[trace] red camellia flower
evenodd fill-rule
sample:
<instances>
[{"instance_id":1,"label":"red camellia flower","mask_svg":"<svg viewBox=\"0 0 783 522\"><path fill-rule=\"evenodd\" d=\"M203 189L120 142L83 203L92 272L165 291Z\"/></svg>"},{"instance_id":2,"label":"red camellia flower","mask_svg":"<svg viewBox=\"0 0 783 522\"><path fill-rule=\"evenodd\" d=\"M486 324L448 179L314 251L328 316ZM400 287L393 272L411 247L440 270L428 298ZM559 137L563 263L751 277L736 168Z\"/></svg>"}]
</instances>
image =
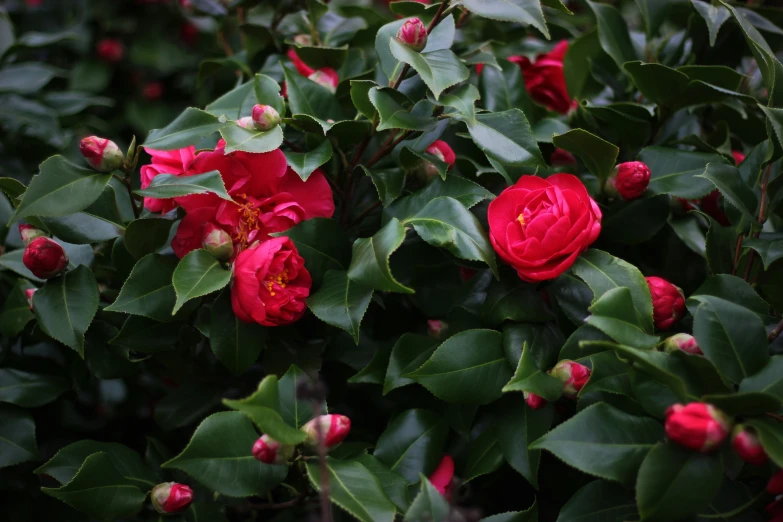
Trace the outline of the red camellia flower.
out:
<instances>
[{"instance_id":1,"label":"red camellia flower","mask_svg":"<svg viewBox=\"0 0 783 522\"><path fill-rule=\"evenodd\" d=\"M570 360L563 360L558 362L556 366L550 371L550 375L562 381L563 383L563 393L568 397L576 397L581 390L585 385L589 379L591 374L591 370L585 366Z\"/></svg>"},{"instance_id":2,"label":"red camellia flower","mask_svg":"<svg viewBox=\"0 0 783 522\"><path fill-rule=\"evenodd\" d=\"M306 309L305 299L309 296L312 280L292 240L287 237L275 237L262 242L257 242L237 255L234 265L234 281L231 289L232 307L235 314L240 320L248 323L255 322L264 326L278 326L294 322L302 316Z\"/></svg>"},{"instance_id":3,"label":"red camellia flower","mask_svg":"<svg viewBox=\"0 0 783 522\"><path fill-rule=\"evenodd\" d=\"M426 152L435 156L442 161L448 164L450 169L454 164L456 160L456 155L450 146L444 141L440 140L436 140L426 148L425 152Z\"/></svg>"},{"instance_id":4,"label":"red camellia flower","mask_svg":"<svg viewBox=\"0 0 783 522\"><path fill-rule=\"evenodd\" d=\"M142 189L147 188L150 184L153 178L160 174L165 174L182 175L191 165L195 158L195 146L191 146L180 149L172 150L157 150L144 147L146 151L151 157L152 161L150 164L142 166L140 170L141 182ZM144 197L144 206L152 212L156 212L163 213L168 212L176 208L176 202L172 199L157 199Z\"/></svg>"},{"instance_id":5,"label":"red camellia flower","mask_svg":"<svg viewBox=\"0 0 783 522\"><path fill-rule=\"evenodd\" d=\"M709 404L705 403L694 402L686 405L676 404L669 407L666 411L665 431L668 438L678 444L698 452L707 453L716 449L728 436L731 425L730 419L721 411Z\"/></svg>"},{"instance_id":6,"label":"red camellia flower","mask_svg":"<svg viewBox=\"0 0 783 522\"><path fill-rule=\"evenodd\" d=\"M291 445L284 445L265 434L255 442L252 449L252 453L255 459L266 464L285 464L293 455L295 447Z\"/></svg>"},{"instance_id":7,"label":"red camellia flower","mask_svg":"<svg viewBox=\"0 0 783 522\"><path fill-rule=\"evenodd\" d=\"M762 465L768 460L768 456L754 431L742 425L737 425L734 430L732 436L732 447L737 454L745 461L754 465Z\"/></svg>"},{"instance_id":8,"label":"red camellia flower","mask_svg":"<svg viewBox=\"0 0 783 522\"><path fill-rule=\"evenodd\" d=\"M580 254L600 235L602 214L598 206L588 193L584 185L576 176L560 173L544 179L528 175L521 176L515 185L506 189L489 204L488 215L491 241L494 249L503 260L516 269L520 278L529 282L541 281L555 278L569 268Z\"/></svg>"},{"instance_id":9,"label":"red camellia flower","mask_svg":"<svg viewBox=\"0 0 783 522\"><path fill-rule=\"evenodd\" d=\"M121 41L116 39L106 38L101 40L97 43L96 50L97 54L100 59L110 63L116 63L122 60L124 56L125 50L124 46Z\"/></svg>"},{"instance_id":10,"label":"red camellia flower","mask_svg":"<svg viewBox=\"0 0 783 522\"><path fill-rule=\"evenodd\" d=\"M455 467L453 459L450 455L444 455L437 467L428 478L433 487L449 501L454 488L454 471Z\"/></svg>"},{"instance_id":11,"label":"red camellia flower","mask_svg":"<svg viewBox=\"0 0 783 522\"><path fill-rule=\"evenodd\" d=\"M319 437L318 430L324 442L324 446L328 449L332 448L340 444L349 434L351 427L351 420L346 416L334 414L327 414L315 418L306 423L301 429L306 433L305 445L315 449L318 445Z\"/></svg>"},{"instance_id":12,"label":"red camellia flower","mask_svg":"<svg viewBox=\"0 0 783 522\"><path fill-rule=\"evenodd\" d=\"M653 317L656 328L663 330L667 330L677 322L684 315L685 309L685 299L681 289L666 280L659 277L652 276L645 278L651 294L653 307Z\"/></svg>"},{"instance_id":13,"label":"red camellia flower","mask_svg":"<svg viewBox=\"0 0 783 522\"><path fill-rule=\"evenodd\" d=\"M723 226L729 226L730 222L723 208L722 202L723 197L719 190L716 189L701 199L701 208L706 214L710 216Z\"/></svg>"},{"instance_id":14,"label":"red camellia flower","mask_svg":"<svg viewBox=\"0 0 783 522\"><path fill-rule=\"evenodd\" d=\"M68 258L62 246L53 240L47 237L42 236L34 238L25 248L22 260L24 265L37 277L41 279L50 279L62 273L68 267Z\"/></svg>"},{"instance_id":15,"label":"red camellia flower","mask_svg":"<svg viewBox=\"0 0 783 522\"><path fill-rule=\"evenodd\" d=\"M623 200L628 201L641 197L646 190L650 180L651 173L646 164L638 161L632 161L618 164L615 169L614 175L610 177L609 182L612 188Z\"/></svg>"},{"instance_id":16,"label":"red camellia flower","mask_svg":"<svg viewBox=\"0 0 783 522\"><path fill-rule=\"evenodd\" d=\"M181 512L188 508L193 498L193 491L189 486L173 482L157 484L152 490L151 495L151 499L153 506L157 512L164 514L177 513Z\"/></svg>"},{"instance_id":17,"label":"red camellia flower","mask_svg":"<svg viewBox=\"0 0 783 522\"><path fill-rule=\"evenodd\" d=\"M522 392L526 403L531 409L536 410L544 407L548 402L542 397L533 393L527 392Z\"/></svg>"},{"instance_id":18,"label":"red camellia flower","mask_svg":"<svg viewBox=\"0 0 783 522\"><path fill-rule=\"evenodd\" d=\"M553 111L563 114L568 112L573 103L567 90L563 70L563 61L569 46L568 41L562 40L554 47L551 52L537 56L534 62L523 56L510 56L508 60L519 65L522 71L526 89L533 100Z\"/></svg>"}]
</instances>

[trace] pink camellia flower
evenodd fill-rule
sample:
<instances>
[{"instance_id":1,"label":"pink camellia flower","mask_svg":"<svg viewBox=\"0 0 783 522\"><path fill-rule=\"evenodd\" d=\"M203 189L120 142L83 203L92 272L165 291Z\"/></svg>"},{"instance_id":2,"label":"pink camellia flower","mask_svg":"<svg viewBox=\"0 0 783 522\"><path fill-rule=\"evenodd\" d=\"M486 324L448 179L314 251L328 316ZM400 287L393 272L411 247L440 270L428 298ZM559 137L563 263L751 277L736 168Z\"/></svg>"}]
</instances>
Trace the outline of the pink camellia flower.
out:
<instances>
[{"instance_id":1,"label":"pink camellia flower","mask_svg":"<svg viewBox=\"0 0 783 522\"><path fill-rule=\"evenodd\" d=\"M20 224L18 227L22 241L26 246L35 239L35 238L45 236L45 232L39 229L32 225L28 224Z\"/></svg>"},{"instance_id":2,"label":"pink camellia flower","mask_svg":"<svg viewBox=\"0 0 783 522\"><path fill-rule=\"evenodd\" d=\"M149 101L153 101L158 99L162 97L164 92L164 85L160 82L155 81L153 82L149 82L144 85L142 92L143 97Z\"/></svg>"},{"instance_id":3,"label":"pink camellia flower","mask_svg":"<svg viewBox=\"0 0 783 522\"><path fill-rule=\"evenodd\" d=\"M349 418L343 415L331 414L327 414L315 418L306 423L301 429L306 433L305 445L311 448L317 448L319 440L318 432L320 428L320 435L323 439L324 445L327 449L333 448L341 443L349 434L351 427L351 422Z\"/></svg>"},{"instance_id":4,"label":"pink camellia flower","mask_svg":"<svg viewBox=\"0 0 783 522\"><path fill-rule=\"evenodd\" d=\"M679 333L666 339L663 344L665 353L671 353L680 350L687 353L695 355L703 355L703 352L700 348L695 338L691 335L683 333Z\"/></svg>"},{"instance_id":5,"label":"pink camellia flower","mask_svg":"<svg viewBox=\"0 0 783 522\"><path fill-rule=\"evenodd\" d=\"M567 113L574 104L567 91L563 69L563 61L569 46L567 41L563 40L556 45L551 52L537 56L534 62L523 56L510 56L508 60L519 65L521 69L526 89L533 100L553 111L563 114Z\"/></svg>"},{"instance_id":6,"label":"pink camellia flower","mask_svg":"<svg viewBox=\"0 0 783 522\"><path fill-rule=\"evenodd\" d=\"M266 464L285 464L293 455L295 447L291 445L286 445L279 442L264 434L255 442L252 449L252 453L255 459Z\"/></svg>"},{"instance_id":7,"label":"pink camellia flower","mask_svg":"<svg viewBox=\"0 0 783 522\"><path fill-rule=\"evenodd\" d=\"M746 157L741 151L737 150L732 150L732 155L737 166L738 165L740 164L744 161Z\"/></svg>"},{"instance_id":8,"label":"pink camellia flower","mask_svg":"<svg viewBox=\"0 0 783 522\"><path fill-rule=\"evenodd\" d=\"M124 156L117 145L113 141L95 136L89 136L82 139L79 146L81 152L87 163L95 169L101 172L110 172L121 167L124 161Z\"/></svg>"},{"instance_id":9,"label":"pink camellia flower","mask_svg":"<svg viewBox=\"0 0 783 522\"><path fill-rule=\"evenodd\" d=\"M33 308L33 297L34 293L38 290L35 288L31 288L29 289L25 289L24 293L25 293L26 300L28 301L29 307L32 312Z\"/></svg>"},{"instance_id":10,"label":"pink camellia flower","mask_svg":"<svg viewBox=\"0 0 783 522\"><path fill-rule=\"evenodd\" d=\"M550 157L550 164L553 166L568 166L575 165L577 161L575 157L569 152L563 149L559 148L555 148Z\"/></svg>"},{"instance_id":11,"label":"pink camellia flower","mask_svg":"<svg viewBox=\"0 0 783 522\"><path fill-rule=\"evenodd\" d=\"M448 164L450 169L455 163L456 159L456 155L450 146L444 141L440 140L436 140L425 149L426 152L435 156L440 160Z\"/></svg>"},{"instance_id":12,"label":"pink camellia flower","mask_svg":"<svg viewBox=\"0 0 783 522\"><path fill-rule=\"evenodd\" d=\"M548 402L542 397L533 393L527 392L522 392L526 403L531 409L536 410L544 407Z\"/></svg>"},{"instance_id":13,"label":"pink camellia flower","mask_svg":"<svg viewBox=\"0 0 783 522\"><path fill-rule=\"evenodd\" d=\"M448 500L450 500L454 487L454 471L455 467L453 459L449 454L443 456L440 462L428 479L434 488L443 496Z\"/></svg>"},{"instance_id":14,"label":"pink camellia flower","mask_svg":"<svg viewBox=\"0 0 783 522\"><path fill-rule=\"evenodd\" d=\"M426 47L428 35L426 27L420 19L415 17L409 19L401 26L396 35L396 40L416 51L421 51Z\"/></svg>"},{"instance_id":15,"label":"pink camellia flower","mask_svg":"<svg viewBox=\"0 0 783 522\"><path fill-rule=\"evenodd\" d=\"M203 248L209 252L217 259L221 261L227 261L233 256L234 252L233 241L229 234L212 223L208 222L204 224L203 231L202 244Z\"/></svg>"},{"instance_id":16,"label":"pink camellia flower","mask_svg":"<svg viewBox=\"0 0 783 522\"><path fill-rule=\"evenodd\" d=\"M189 486L173 482L158 484L153 488L150 496L153 506L158 513L165 514L178 513L186 510L193 500L193 491Z\"/></svg>"},{"instance_id":17,"label":"pink camellia flower","mask_svg":"<svg viewBox=\"0 0 783 522\"><path fill-rule=\"evenodd\" d=\"M292 62L297 72L303 76L308 77L315 72L315 69L309 66L303 61L301 59L293 48L289 48L287 52L287 56Z\"/></svg>"},{"instance_id":18,"label":"pink camellia flower","mask_svg":"<svg viewBox=\"0 0 783 522\"><path fill-rule=\"evenodd\" d=\"M550 375L560 380L563 384L563 392L566 397L576 397L588 381L591 374L591 370L585 366L570 360L563 360L558 362L556 366L550 371Z\"/></svg>"},{"instance_id":19,"label":"pink camellia flower","mask_svg":"<svg viewBox=\"0 0 783 522\"><path fill-rule=\"evenodd\" d=\"M738 425L733 429L732 440L732 447L741 459L753 465L763 465L769 458L755 432L751 429L743 425Z\"/></svg>"},{"instance_id":20,"label":"pink camellia flower","mask_svg":"<svg viewBox=\"0 0 783 522\"><path fill-rule=\"evenodd\" d=\"M620 163L616 166L613 174L609 179L609 186L612 192L620 196L623 200L628 201L641 197L647 189L651 177L651 173L647 165L642 162L636 161Z\"/></svg>"},{"instance_id":21,"label":"pink camellia flower","mask_svg":"<svg viewBox=\"0 0 783 522\"><path fill-rule=\"evenodd\" d=\"M337 87L339 83L339 75L333 68L325 67L316 70L309 75L308 74L308 79L317 83L333 94L336 93Z\"/></svg>"},{"instance_id":22,"label":"pink camellia flower","mask_svg":"<svg viewBox=\"0 0 783 522\"><path fill-rule=\"evenodd\" d=\"M666 411L665 431L668 438L677 444L702 453L707 453L717 449L728 436L731 425L731 419L709 403L692 402L684 406L680 404L675 404L669 407Z\"/></svg>"},{"instance_id":23,"label":"pink camellia flower","mask_svg":"<svg viewBox=\"0 0 783 522\"><path fill-rule=\"evenodd\" d=\"M125 51L124 45L118 39L106 38L101 40L97 43L96 50L98 57L102 60L109 63L117 63L124 57Z\"/></svg>"},{"instance_id":24,"label":"pink camellia flower","mask_svg":"<svg viewBox=\"0 0 783 522\"><path fill-rule=\"evenodd\" d=\"M272 107L267 105L257 104L252 109L252 121L256 129L263 131L267 131L277 126L282 122L279 113Z\"/></svg>"},{"instance_id":25,"label":"pink camellia flower","mask_svg":"<svg viewBox=\"0 0 783 522\"><path fill-rule=\"evenodd\" d=\"M528 282L536 282L555 278L572 266L577 257L595 241L600 233L602 213L580 180L575 175L560 173L544 179L530 175L522 175L515 185L506 189L489 204L487 215L490 229L490 239L494 249L503 260L517 270L519 277Z\"/></svg>"},{"instance_id":26,"label":"pink camellia flower","mask_svg":"<svg viewBox=\"0 0 783 522\"><path fill-rule=\"evenodd\" d=\"M161 174L170 174L178 176L183 174L191 165L195 158L195 146L191 146L180 149L170 150L157 150L145 147L145 151L150 155L152 160L150 164L142 166L140 170L141 182L142 189L147 188L155 177ZM172 199L157 199L145 197L144 202L144 206L152 212L165 213L170 211L177 207L176 202Z\"/></svg>"},{"instance_id":27,"label":"pink camellia flower","mask_svg":"<svg viewBox=\"0 0 783 522\"><path fill-rule=\"evenodd\" d=\"M34 239L25 247L22 260L24 265L37 277L41 279L50 279L62 273L68 267L68 258L62 246L53 240L47 237L42 236Z\"/></svg>"},{"instance_id":28,"label":"pink camellia flower","mask_svg":"<svg viewBox=\"0 0 783 522\"><path fill-rule=\"evenodd\" d=\"M645 278L651 294L653 307L653 316L655 327L661 330L666 330L672 327L684 315L685 309L685 300L684 295L681 289L666 280L659 277L652 276Z\"/></svg>"},{"instance_id":29,"label":"pink camellia flower","mask_svg":"<svg viewBox=\"0 0 783 522\"><path fill-rule=\"evenodd\" d=\"M309 296L312 280L292 240L283 236L255 243L237 255L234 265L234 280L231 288L232 306L235 315L241 320L248 323L255 322L264 326L278 326L292 323L298 320L306 310L305 300Z\"/></svg>"}]
</instances>

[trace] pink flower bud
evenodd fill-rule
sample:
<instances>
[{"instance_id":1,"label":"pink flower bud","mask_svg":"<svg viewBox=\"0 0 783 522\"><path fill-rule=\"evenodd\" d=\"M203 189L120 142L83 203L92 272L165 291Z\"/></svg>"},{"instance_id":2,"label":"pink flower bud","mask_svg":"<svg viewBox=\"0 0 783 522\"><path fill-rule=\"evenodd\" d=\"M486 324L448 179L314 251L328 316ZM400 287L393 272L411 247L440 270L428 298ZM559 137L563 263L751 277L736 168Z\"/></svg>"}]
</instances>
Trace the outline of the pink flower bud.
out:
<instances>
[{"instance_id":1,"label":"pink flower bud","mask_svg":"<svg viewBox=\"0 0 783 522\"><path fill-rule=\"evenodd\" d=\"M426 148L426 152L435 156L440 160L448 164L450 169L453 166L456 160L456 155L449 145L445 141L437 140Z\"/></svg>"},{"instance_id":2,"label":"pink flower bud","mask_svg":"<svg viewBox=\"0 0 783 522\"><path fill-rule=\"evenodd\" d=\"M686 405L676 404L669 407L666 411L665 431L668 438L678 444L698 452L707 453L716 449L728 436L731 425L731 419L719 410L711 405L706 403L693 402Z\"/></svg>"},{"instance_id":3,"label":"pink flower bud","mask_svg":"<svg viewBox=\"0 0 783 522\"><path fill-rule=\"evenodd\" d=\"M769 480L766 487L767 492L773 495L779 495L783 494L783 470L778 470Z\"/></svg>"},{"instance_id":4,"label":"pink flower bud","mask_svg":"<svg viewBox=\"0 0 783 522\"><path fill-rule=\"evenodd\" d=\"M641 197L647 189L651 175L650 171L646 164L638 161L632 161L619 164L615 167L613 175L609 178L609 184L608 188L614 193L620 196L623 200L628 201Z\"/></svg>"},{"instance_id":5,"label":"pink flower bud","mask_svg":"<svg viewBox=\"0 0 783 522\"><path fill-rule=\"evenodd\" d=\"M38 290L36 288L32 288L30 289L25 289L25 295L29 305L30 310L32 311L33 309L33 297L34 293Z\"/></svg>"},{"instance_id":6,"label":"pink flower bud","mask_svg":"<svg viewBox=\"0 0 783 522\"><path fill-rule=\"evenodd\" d=\"M41 237L46 235L45 232L39 229L32 225L26 224L19 224L19 230L21 238L24 244L27 245L37 237Z\"/></svg>"},{"instance_id":7,"label":"pink flower bud","mask_svg":"<svg viewBox=\"0 0 783 522\"><path fill-rule=\"evenodd\" d=\"M547 405L547 400L540 396L533 393L527 392L523 392L526 404L532 409L535 410L542 408Z\"/></svg>"},{"instance_id":8,"label":"pink flower bud","mask_svg":"<svg viewBox=\"0 0 783 522\"><path fill-rule=\"evenodd\" d=\"M691 335L683 333L679 333L666 339L664 342L664 351L667 353L671 353L680 350L690 354L699 355L704 355L695 338Z\"/></svg>"},{"instance_id":9,"label":"pink flower bud","mask_svg":"<svg viewBox=\"0 0 783 522\"><path fill-rule=\"evenodd\" d=\"M562 381L564 386L563 393L569 397L576 397L589 379L591 372L589 368L573 361L567 360L562 360L550 371L550 375Z\"/></svg>"},{"instance_id":10,"label":"pink flower bud","mask_svg":"<svg viewBox=\"0 0 783 522\"><path fill-rule=\"evenodd\" d=\"M229 234L209 221L203 225L202 247L220 261L227 261L234 255L234 248L232 240Z\"/></svg>"},{"instance_id":11,"label":"pink flower bud","mask_svg":"<svg viewBox=\"0 0 783 522\"><path fill-rule=\"evenodd\" d=\"M308 34L299 34L294 36L293 40L297 45L304 46L313 46L313 41L312 36Z\"/></svg>"},{"instance_id":12,"label":"pink flower bud","mask_svg":"<svg viewBox=\"0 0 783 522\"><path fill-rule=\"evenodd\" d=\"M255 104L252 110L252 120L256 129L263 131L267 131L277 126L282 122L279 113L272 107L267 105Z\"/></svg>"},{"instance_id":13,"label":"pink flower bud","mask_svg":"<svg viewBox=\"0 0 783 522\"><path fill-rule=\"evenodd\" d=\"M454 470L455 466L452 456L448 455L444 455L437 467L434 471L428 478L430 482L436 490L448 500L449 500L454 488Z\"/></svg>"},{"instance_id":14,"label":"pink flower bud","mask_svg":"<svg viewBox=\"0 0 783 522\"><path fill-rule=\"evenodd\" d=\"M427 29L420 19L416 18L409 18L400 28L397 33L396 38L398 41L406 45L416 51L421 51L426 47L427 39Z\"/></svg>"},{"instance_id":15,"label":"pink flower bud","mask_svg":"<svg viewBox=\"0 0 783 522\"><path fill-rule=\"evenodd\" d=\"M737 150L732 150L732 155L737 166L738 165L740 164L744 161L746 157L741 151Z\"/></svg>"},{"instance_id":16,"label":"pink flower bud","mask_svg":"<svg viewBox=\"0 0 783 522\"><path fill-rule=\"evenodd\" d=\"M652 276L645 278L651 294L653 307L653 316L655 327L661 330L666 330L672 327L684 315L685 309L685 300L683 292L680 288L665 280L659 277Z\"/></svg>"},{"instance_id":17,"label":"pink flower bud","mask_svg":"<svg viewBox=\"0 0 783 522\"><path fill-rule=\"evenodd\" d=\"M439 339L443 336L448 328L448 323L440 320L427 320L428 328L428 334L432 337Z\"/></svg>"},{"instance_id":18,"label":"pink flower bud","mask_svg":"<svg viewBox=\"0 0 783 522\"><path fill-rule=\"evenodd\" d=\"M60 274L67 268L68 262L68 258L62 246L53 240L47 237L37 237L27 245L23 254L23 264L37 277L43 279L50 279Z\"/></svg>"},{"instance_id":19,"label":"pink flower bud","mask_svg":"<svg viewBox=\"0 0 783 522\"><path fill-rule=\"evenodd\" d=\"M117 145L113 141L95 136L90 136L81 140L80 145L80 150L87 163L95 169L101 172L110 172L121 167L124 160L124 156Z\"/></svg>"},{"instance_id":20,"label":"pink flower bud","mask_svg":"<svg viewBox=\"0 0 783 522\"><path fill-rule=\"evenodd\" d=\"M153 101L158 99L162 97L164 92L164 85L160 82L149 82L143 86L142 93L143 97L149 101Z\"/></svg>"},{"instance_id":21,"label":"pink flower bud","mask_svg":"<svg viewBox=\"0 0 783 522\"><path fill-rule=\"evenodd\" d=\"M739 457L743 460L754 465L762 465L768 460L768 456L754 431L740 424L734 428L732 438L732 447Z\"/></svg>"},{"instance_id":22,"label":"pink flower bud","mask_svg":"<svg viewBox=\"0 0 783 522\"><path fill-rule=\"evenodd\" d=\"M291 445L284 445L264 434L254 444L252 450L253 456L259 461L268 464L285 464L293 455L295 448Z\"/></svg>"},{"instance_id":23,"label":"pink flower bud","mask_svg":"<svg viewBox=\"0 0 783 522\"><path fill-rule=\"evenodd\" d=\"M252 129L255 127L253 121L252 116L245 116L247 117L242 117L237 120L237 124L241 127L245 128L246 129Z\"/></svg>"},{"instance_id":24,"label":"pink flower bud","mask_svg":"<svg viewBox=\"0 0 783 522\"><path fill-rule=\"evenodd\" d=\"M577 162L575 157L569 152L565 150L560 148L556 148L552 153L550 157L550 164L553 166L569 166L576 165Z\"/></svg>"},{"instance_id":25,"label":"pink flower bud","mask_svg":"<svg viewBox=\"0 0 783 522\"><path fill-rule=\"evenodd\" d=\"M350 431L351 426L351 422L349 418L343 415L327 414L315 418L306 423L301 429L306 433L305 445L311 448L317 448L319 438L318 429L320 426L320 436L324 439L324 444L327 449L332 448L338 445L346 438Z\"/></svg>"},{"instance_id":26,"label":"pink flower bud","mask_svg":"<svg viewBox=\"0 0 783 522\"><path fill-rule=\"evenodd\" d=\"M106 38L101 40L97 43L96 50L98 57L102 60L111 63L116 63L122 60L125 52L125 48L121 41L116 39Z\"/></svg>"},{"instance_id":27,"label":"pink flower bud","mask_svg":"<svg viewBox=\"0 0 783 522\"><path fill-rule=\"evenodd\" d=\"M325 88L333 94L335 94L339 83L339 77L337 73L333 68L325 67L314 71L307 78L317 83Z\"/></svg>"},{"instance_id":28,"label":"pink flower bud","mask_svg":"<svg viewBox=\"0 0 783 522\"><path fill-rule=\"evenodd\" d=\"M153 506L158 513L165 514L178 513L184 511L191 504L193 497L193 491L189 486L173 482L157 484L151 491L151 499Z\"/></svg>"}]
</instances>

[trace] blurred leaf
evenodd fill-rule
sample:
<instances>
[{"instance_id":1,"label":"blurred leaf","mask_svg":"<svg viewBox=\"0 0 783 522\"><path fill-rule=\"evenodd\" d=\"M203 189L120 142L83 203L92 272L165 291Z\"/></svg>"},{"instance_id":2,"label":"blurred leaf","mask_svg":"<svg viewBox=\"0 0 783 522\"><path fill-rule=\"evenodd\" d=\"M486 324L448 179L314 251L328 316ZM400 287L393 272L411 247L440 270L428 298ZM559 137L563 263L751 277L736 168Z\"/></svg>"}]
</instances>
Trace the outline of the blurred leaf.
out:
<instances>
[{"instance_id":1,"label":"blurred leaf","mask_svg":"<svg viewBox=\"0 0 783 522\"><path fill-rule=\"evenodd\" d=\"M34 62L27 62L25 63L6 65L0 70L0 92L13 92L26 94L30 94L38 92L50 82L55 77L61 75L60 70L46 64Z\"/></svg>"},{"instance_id":2,"label":"blurred leaf","mask_svg":"<svg viewBox=\"0 0 783 522\"><path fill-rule=\"evenodd\" d=\"M617 212L605 214L602 224L601 237L610 241L625 244L638 244L649 240L665 226L670 213L670 198L663 193L655 196L634 200L622 206Z\"/></svg>"},{"instance_id":3,"label":"blurred leaf","mask_svg":"<svg viewBox=\"0 0 783 522\"><path fill-rule=\"evenodd\" d=\"M302 384L312 384L313 382L300 368L295 365L291 365L287 372L278 380L279 404L280 414L286 423L296 428L300 428L314 417L314 402L306 398L299 396L297 389ZM326 404L320 405L321 411L326 411Z\"/></svg>"},{"instance_id":4,"label":"blurred leaf","mask_svg":"<svg viewBox=\"0 0 783 522\"><path fill-rule=\"evenodd\" d=\"M34 317L24 290L36 288L24 279L18 279L7 295L0 314L0 334L10 337L16 337ZM3 396L2 377L0 377L0 401ZM0 368L0 376L4 370Z\"/></svg>"},{"instance_id":5,"label":"blurred leaf","mask_svg":"<svg viewBox=\"0 0 783 522\"><path fill-rule=\"evenodd\" d=\"M598 29L599 40L603 49L614 61L622 71L624 63L638 59L628 31L628 26L619 11L613 6L606 4L592 2L588 0L587 3L595 15Z\"/></svg>"},{"instance_id":6,"label":"blurred leaf","mask_svg":"<svg viewBox=\"0 0 783 522\"><path fill-rule=\"evenodd\" d=\"M170 431L190 425L200 421L209 413L217 408L220 404L221 390L213 385L201 383L197 384L187 383L172 391L155 404L154 419L163 431Z\"/></svg>"},{"instance_id":7,"label":"blurred leaf","mask_svg":"<svg viewBox=\"0 0 783 522\"><path fill-rule=\"evenodd\" d=\"M11 368L1 368L0 373L0 401L17 405L26 408L38 407L49 403L55 400L70 388L70 383L63 377L37 373L32 373Z\"/></svg>"},{"instance_id":8,"label":"blurred leaf","mask_svg":"<svg viewBox=\"0 0 783 522\"><path fill-rule=\"evenodd\" d=\"M721 27L731 15L725 7L704 2L700 0L691 0L692 5L706 23L709 34L710 47L714 47L716 43L718 33Z\"/></svg>"},{"instance_id":9,"label":"blurred leaf","mask_svg":"<svg viewBox=\"0 0 783 522\"><path fill-rule=\"evenodd\" d=\"M638 517L635 500L632 493L621 486L605 480L595 480L578 490L566 503L561 510L557 522L595 522L632 520Z\"/></svg>"},{"instance_id":10,"label":"blurred leaf","mask_svg":"<svg viewBox=\"0 0 783 522\"><path fill-rule=\"evenodd\" d=\"M32 416L26 411L15 406L0 404L0 469L39 458L35 435L35 425Z\"/></svg>"},{"instance_id":11,"label":"blurred leaf","mask_svg":"<svg viewBox=\"0 0 783 522\"><path fill-rule=\"evenodd\" d=\"M378 439L373 453L380 461L389 466L391 470L400 473L410 485L419 482L420 475L432 473L441 460L443 448L448 434L448 427L442 418L430 411L421 409L411 409L403 412L393 419Z\"/></svg>"}]
</instances>

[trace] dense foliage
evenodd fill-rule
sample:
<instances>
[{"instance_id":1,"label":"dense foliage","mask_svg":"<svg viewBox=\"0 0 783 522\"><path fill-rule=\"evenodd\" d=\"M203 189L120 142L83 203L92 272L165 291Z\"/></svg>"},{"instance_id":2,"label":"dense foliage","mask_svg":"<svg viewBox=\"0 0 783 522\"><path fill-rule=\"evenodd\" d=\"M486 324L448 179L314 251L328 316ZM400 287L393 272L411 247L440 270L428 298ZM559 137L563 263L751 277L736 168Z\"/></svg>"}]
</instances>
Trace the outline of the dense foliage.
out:
<instances>
[{"instance_id":1,"label":"dense foliage","mask_svg":"<svg viewBox=\"0 0 783 522\"><path fill-rule=\"evenodd\" d=\"M288 521L687 522L783 520L783 257L783 64L783 11L777 1L679 0L330 0L10 0L0 12L0 499L6 521Z\"/></svg>"}]
</instances>

